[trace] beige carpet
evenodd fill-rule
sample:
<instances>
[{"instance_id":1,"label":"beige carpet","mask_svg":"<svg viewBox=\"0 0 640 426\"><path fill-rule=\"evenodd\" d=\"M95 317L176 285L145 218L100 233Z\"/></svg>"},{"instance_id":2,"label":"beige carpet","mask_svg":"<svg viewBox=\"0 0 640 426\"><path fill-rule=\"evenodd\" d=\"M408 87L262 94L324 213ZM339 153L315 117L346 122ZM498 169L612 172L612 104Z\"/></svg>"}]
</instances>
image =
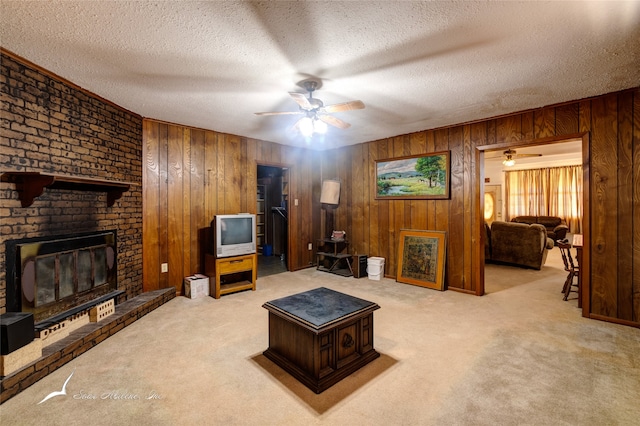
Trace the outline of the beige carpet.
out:
<instances>
[{"instance_id":1,"label":"beige carpet","mask_svg":"<svg viewBox=\"0 0 640 426\"><path fill-rule=\"evenodd\" d=\"M273 275L259 279L257 291L203 299L176 298L48 376L0 407L0 422L5 425L141 424L146 425L312 425L316 424L423 425L640 425L640 330L582 318L575 299L564 303L560 291L564 277L556 248L542 271L486 265L487 297L477 297L450 291L441 292L386 280L344 278L310 269L298 272ZM382 356L323 393L316 395L261 355L268 343L267 312L262 306L265 301L322 286L376 302L382 307L375 314L375 346ZM60 390L70 375L65 394L38 404L48 393Z\"/></svg>"}]
</instances>

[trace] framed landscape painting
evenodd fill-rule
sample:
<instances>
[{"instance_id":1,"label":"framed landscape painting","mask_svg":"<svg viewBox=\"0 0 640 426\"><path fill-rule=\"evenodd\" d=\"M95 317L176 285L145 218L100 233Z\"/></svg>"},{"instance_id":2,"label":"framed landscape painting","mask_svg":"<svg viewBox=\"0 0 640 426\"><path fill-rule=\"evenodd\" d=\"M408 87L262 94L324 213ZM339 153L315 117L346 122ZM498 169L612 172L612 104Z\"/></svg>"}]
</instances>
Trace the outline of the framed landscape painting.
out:
<instances>
[{"instance_id":1,"label":"framed landscape painting","mask_svg":"<svg viewBox=\"0 0 640 426\"><path fill-rule=\"evenodd\" d=\"M449 189L450 185L450 151L443 151L434 153L383 160L376 160L376 199L449 199L450 195Z\"/></svg>"},{"instance_id":2,"label":"framed landscape painting","mask_svg":"<svg viewBox=\"0 0 640 426\"><path fill-rule=\"evenodd\" d=\"M398 255L398 268L396 278L398 282L406 283L439 290L444 290L444 280L446 245L446 232L442 231L402 230L400 232Z\"/></svg>"}]
</instances>

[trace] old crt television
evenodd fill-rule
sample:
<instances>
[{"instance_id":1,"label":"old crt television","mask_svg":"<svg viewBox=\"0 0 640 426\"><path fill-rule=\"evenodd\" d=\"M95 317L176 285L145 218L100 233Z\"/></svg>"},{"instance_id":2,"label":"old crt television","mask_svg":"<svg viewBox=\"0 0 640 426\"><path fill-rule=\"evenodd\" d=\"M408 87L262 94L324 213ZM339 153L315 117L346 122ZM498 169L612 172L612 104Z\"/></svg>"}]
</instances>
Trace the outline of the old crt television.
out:
<instances>
[{"instance_id":1,"label":"old crt television","mask_svg":"<svg viewBox=\"0 0 640 426\"><path fill-rule=\"evenodd\" d=\"M240 213L242 214L224 215L216 215L211 225L213 235L211 248L215 257L226 257L243 255L256 253L256 214Z\"/></svg>"}]
</instances>

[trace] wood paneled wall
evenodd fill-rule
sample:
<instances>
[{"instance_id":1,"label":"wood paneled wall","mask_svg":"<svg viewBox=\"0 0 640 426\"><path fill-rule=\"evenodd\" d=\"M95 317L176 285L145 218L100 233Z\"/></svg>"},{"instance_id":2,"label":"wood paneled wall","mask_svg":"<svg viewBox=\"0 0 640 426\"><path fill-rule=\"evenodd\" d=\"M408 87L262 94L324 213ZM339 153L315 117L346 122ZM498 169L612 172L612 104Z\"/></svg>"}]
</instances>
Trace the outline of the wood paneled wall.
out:
<instances>
[{"instance_id":1,"label":"wood paneled wall","mask_svg":"<svg viewBox=\"0 0 640 426\"><path fill-rule=\"evenodd\" d=\"M354 252L386 258L385 276L395 277L398 260L396 255L400 228L447 231L448 238L446 276L447 288L482 295L484 278L484 262L481 209L482 205L483 179L480 168L481 150L559 141L568 137L583 137L585 141L586 203L588 207L585 258L590 286L585 293L583 315L636 326L640 326L640 90L634 89L580 101L572 102L483 121L415 133L324 152L322 164L322 175L328 178L337 177L343 182L341 203L336 212L336 228L346 230ZM451 150L451 198L447 200L375 200L375 160L433 152Z\"/></svg>"},{"instance_id":2,"label":"wood paneled wall","mask_svg":"<svg viewBox=\"0 0 640 426\"><path fill-rule=\"evenodd\" d=\"M215 213L255 212L256 164L291 166L289 226L290 232L289 263L292 270L308 267L313 261L313 253L307 250L307 244L321 237L319 193L322 179L338 178L342 181L341 204L335 211L334 228L347 230L353 254L385 257L385 276L396 277L398 234L402 228L448 231L446 278L448 289L482 295L484 279L483 222L481 217L483 181L480 164L483 150L559 141L565 138L583 137L585 141L585 160L587 217L585 260L589 276L583 307L586 316L640 327L640 90L634 89L487 120L420 132L318 153L309 150L149 120L144 121L144 165L143 169L144 207L143 241L145 290L181 285L183 277L202 270L202 233ZM451 150L451 199L445 200L375 200L375 160L440 151ZM169 273L160 274L160 264L169 263Z\"/></svg>"},{"instance_id":3,"label":"wood paneled wall","mask_svg":"<svg viewBox=\"0 0 640 426\"><path fill-rule=\"evenodd\" d=\"M207 230L214 215L244 212L256 213L257 164L286 166L290 168L289 189L290 193L289 220L290 244L287 257L290 269L295 270L310 266L312 255L306 244L313 241L313 225L318 216L312 213L312 191L320 169L312 164L314 155L309 155L307 150L232 135L150 120L143 120L143 225L144 285L145 291L174 286L180 291L184 277L204 270L204 242ZM168 273L161 273L161 263L168 263Z\"/></svg>"}]
</instances>

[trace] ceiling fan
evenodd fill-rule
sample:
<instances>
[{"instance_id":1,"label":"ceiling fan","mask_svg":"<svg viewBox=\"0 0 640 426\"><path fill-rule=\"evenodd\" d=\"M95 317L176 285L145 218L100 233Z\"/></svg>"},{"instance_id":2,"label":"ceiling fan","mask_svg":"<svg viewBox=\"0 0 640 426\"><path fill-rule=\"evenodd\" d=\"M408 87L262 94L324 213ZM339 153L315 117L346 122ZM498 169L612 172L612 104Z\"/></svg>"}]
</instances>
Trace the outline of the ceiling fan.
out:
<instances>
[{"instance_id":1,"label":"ceiling fan","mask_svg":"<svg viewBox=\"0 0 640 426\"><path fill-rule=\"evenodd\" d=\"M508 149L503 152L502 155L503 156L487 157L487 159L498 159L502 158L503 159L502 163L508 167L515 165L516 158L535 157L539 157L543 154L517 154L516 150Z\"/></svg>"},{"instance_id":2,"label":"ceiling fan","mask_svg":"<svg viewBox=\"0 0 640 426\"><path fill-rule=\"evenodd\" d=\"M330 105L325 106L321 100L313 97L313 93L318 87L318 81L314 80L307 80L300 83L308 92L308 98L305 94L296 92L288 92L292 98L299 106L299 111L271 112L259 112L254 114L262 116L277 115L304 115L296 123L293 127L300 130L303 135L310 136L314 133L325 133L327 129L326 124L330 125L340 129L346 129L350 127L350 124L340 119L330 115L330 113L362 109L366 108L364 103L359 100Z\"/></svg>"}]
</instances>

